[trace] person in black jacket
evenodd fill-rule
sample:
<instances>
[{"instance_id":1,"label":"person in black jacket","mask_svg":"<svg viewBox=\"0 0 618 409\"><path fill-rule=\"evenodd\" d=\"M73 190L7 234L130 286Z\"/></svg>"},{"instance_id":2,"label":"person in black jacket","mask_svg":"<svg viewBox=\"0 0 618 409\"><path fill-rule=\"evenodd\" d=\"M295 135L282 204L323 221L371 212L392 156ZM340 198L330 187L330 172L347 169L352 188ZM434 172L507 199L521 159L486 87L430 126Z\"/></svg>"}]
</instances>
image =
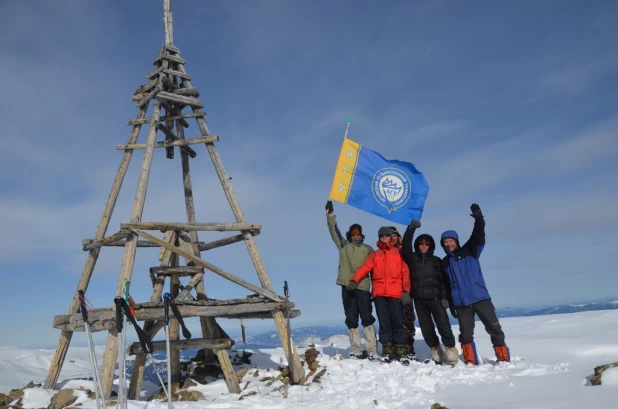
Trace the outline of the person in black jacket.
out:
<instances>
[{"instance_id":1,"label":"person in black jacket","mask_svg":"<svg viewBox=\"0 0 618 409\"><path fill-rule=\"evenodd\" d=\"M446 310L449 306L447 289L444 284L444 279L441 267L442 260L433 254L436 246L433 237L427 234L422 234L417 237L412 247L412 240L415 232L421 225L418 220L412 220L403 237L402 244L402 255L410 268L412 295L422 334L425 341L430 348L431 359L440 365L444 360L447 364L454 365L459 361L458 351L455 345L455 340ZM446 349L446 355L440 346L440 342L435 332L436 326Z\"/></svg>"}]
</instances>

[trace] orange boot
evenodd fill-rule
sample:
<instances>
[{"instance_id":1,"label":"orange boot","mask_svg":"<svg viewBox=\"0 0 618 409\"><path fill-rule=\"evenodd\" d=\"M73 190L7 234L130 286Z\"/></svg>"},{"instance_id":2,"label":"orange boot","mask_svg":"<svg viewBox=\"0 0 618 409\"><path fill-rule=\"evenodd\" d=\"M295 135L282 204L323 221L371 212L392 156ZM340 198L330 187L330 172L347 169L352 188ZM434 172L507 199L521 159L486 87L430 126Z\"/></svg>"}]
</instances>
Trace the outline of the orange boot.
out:
<instances>
[{"instance_id":1,"label":"orange boot","mask_svg":"<svg viewBox=\"0 0 618 409\"><path fill-rule=\"evenodd\" d=\"M509 348L505 345L501 345L499 346L494 346L494 350L498 361L501 362L510 362L510 353Z\"/></svg>"},{"instance_id":2,"label":"orange boot","mask_svg":"<svg viewBox=\"0 0 618 409\"><path fill-rule=\"evenodd\" d=\"M476 351L475 343L472 341L473 342L462 344L461 343L463 353L464 361L465 364L468 364L479 365L479 360Z\"/></svg>"}]
</instances>

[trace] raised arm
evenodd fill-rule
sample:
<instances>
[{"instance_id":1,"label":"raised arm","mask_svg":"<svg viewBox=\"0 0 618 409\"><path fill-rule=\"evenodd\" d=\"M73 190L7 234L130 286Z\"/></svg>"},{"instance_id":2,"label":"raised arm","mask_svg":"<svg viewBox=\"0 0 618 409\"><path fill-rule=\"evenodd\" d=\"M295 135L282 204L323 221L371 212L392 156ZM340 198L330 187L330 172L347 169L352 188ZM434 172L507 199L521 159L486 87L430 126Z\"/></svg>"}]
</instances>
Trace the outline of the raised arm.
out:
<instances>
[{"instance_id":1,"label":"raised arm","mask_svg":"<svg viewBox=\"0 0 618 409\"><path fill-rule=\"evenodd\" d=\"M402 241L402 256L404 260L408 265L412 265L413 244L412 243L415 230L421 226L421 224L417 219L413 219L410 224L407 228L404 234Z\"/></svg>"},{"instance_id":2,"label":"raised arm","mask_svg":"<svg viewBox=\"0 0 618 409\"><path fill-rule=\"evenodd\" d=\"M335 215L333 212L333 208L332 201L329 200L325 207L327 215L327 226L332 239L338 249L340 249L345 246L348 242L342 236L338 228Z\"/></svg>"},{"instance_id":3,"label":"raised arm","mask_svg":"<svg viewBox=\"0 0 618 409\"><path fill-rule=\"evenodd\" d=\"M485 243L485 222L484 217L478 204L472 204L470 207L471 211L471 215L475 220L473 230L471 235L468 241L463 246L471 251L478 258L481 254L483 250Z\"/></svg>"}]
</instances>

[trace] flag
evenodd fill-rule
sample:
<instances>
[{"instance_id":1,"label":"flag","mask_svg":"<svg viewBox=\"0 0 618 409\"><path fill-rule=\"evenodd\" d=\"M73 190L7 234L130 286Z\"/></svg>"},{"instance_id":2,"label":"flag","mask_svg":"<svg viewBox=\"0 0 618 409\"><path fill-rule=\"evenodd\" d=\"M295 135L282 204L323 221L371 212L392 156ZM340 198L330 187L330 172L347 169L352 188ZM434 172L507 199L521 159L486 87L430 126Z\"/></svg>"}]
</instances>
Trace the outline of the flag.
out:
<instances>
[{"instance_id":1,"label":"flag","mask_svg":"<svg viewBox=\"0 0 618 409\"><path fill-rule=\"evenodd\" d=\"M412 219L420 220L429 190L429 186L422 173L417 169L413 163L396 160L388 160L376 152L366 148L346 137L341 150L334 177L330 195L330 199L344 203L400 224L408 225Z\"/></svg>"}]
</instances>

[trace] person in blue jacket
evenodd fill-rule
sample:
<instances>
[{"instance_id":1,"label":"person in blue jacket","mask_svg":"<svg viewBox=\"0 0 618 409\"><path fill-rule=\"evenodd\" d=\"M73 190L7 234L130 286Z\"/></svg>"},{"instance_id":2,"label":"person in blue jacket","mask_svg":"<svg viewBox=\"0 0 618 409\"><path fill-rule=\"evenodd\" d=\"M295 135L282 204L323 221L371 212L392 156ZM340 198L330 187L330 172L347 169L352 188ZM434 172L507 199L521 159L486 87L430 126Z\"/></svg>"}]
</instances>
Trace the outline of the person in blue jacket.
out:
<instances>
[{"instance_id":1,"label":"person in blue jacket","mask_svg":"<svg viewBox=\"0 0 618 409\"><path fill-rule=\"evenodd\" d=\"M441 244L446 254L442 261L442 270L445 276L445 283L450 289L450 311L454 318L458 319L460 330L459 340L461 344L464 357L464 362L478 365L479 361L474 342L475 314L479 317L490 337L498 361L510 362L510 352L505 343L505 335L498 320L495 309L485 283L479 261L480 256L485 246L485 220L478 204L471 204L471 215L475 220L474 226L470 239L461 247L458 234L453 230L445 231L441 236Z\"/></svg>"}]
</instances>

